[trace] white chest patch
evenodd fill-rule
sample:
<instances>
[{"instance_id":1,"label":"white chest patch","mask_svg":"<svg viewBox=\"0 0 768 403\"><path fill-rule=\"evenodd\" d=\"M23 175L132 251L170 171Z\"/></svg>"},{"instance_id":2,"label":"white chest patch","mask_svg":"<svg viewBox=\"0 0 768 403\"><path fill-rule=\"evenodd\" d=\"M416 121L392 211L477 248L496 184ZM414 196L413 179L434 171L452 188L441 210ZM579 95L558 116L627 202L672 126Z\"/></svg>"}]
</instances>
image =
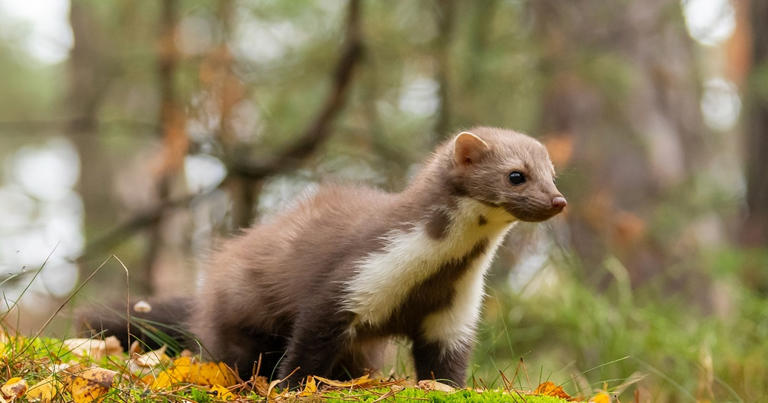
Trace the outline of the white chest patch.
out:
<instances>
[{"instance_id":1,"label":"white chest patch","mask_svg":"<svg viewBox=\"0 0 768 403\"><path fill-rule=\"evenodd\" d=\"M463 342L473 333L483 296L484 275L490 265L496 250L511 225L509 215L501 209L490 207L470 199L463 199L450 215L451 220L444 237L435 240L426 233L425 222L414 223L409 231L393 231L385 235L386 246L381 250L370 254L359 262L357 273L346 285L348 293L346 308L358 315L358 322L375 326L386 322L414 288L435 273L445 262L465 256L482 239L488 239L488 248L485 253L477 258L455 284L453 303L447 308L429 315L422 324L424 337L434 341ZM481 214L488 222L479 226L478 219Z\"/></svg>"}]
</instances>

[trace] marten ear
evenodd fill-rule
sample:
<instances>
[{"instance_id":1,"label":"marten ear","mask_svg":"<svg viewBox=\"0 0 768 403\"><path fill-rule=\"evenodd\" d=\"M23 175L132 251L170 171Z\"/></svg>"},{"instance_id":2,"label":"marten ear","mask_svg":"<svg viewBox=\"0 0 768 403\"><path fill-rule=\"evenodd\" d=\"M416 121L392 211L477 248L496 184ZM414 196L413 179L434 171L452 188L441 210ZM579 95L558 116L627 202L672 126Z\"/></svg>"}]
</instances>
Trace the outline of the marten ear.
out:
<instances>
[{"instance_id":1,"label":"marten ear","mask_svg":"<svg viewBox=\"0 0 768 403\"><path fill-rule=\"evenodd\" d=\"M490 149L490 148L486 142L474 134L469 132L461 132L454 140L454 160L459 165L466 166L479 161L483 154Z\"/></svg>"}]
</instances>

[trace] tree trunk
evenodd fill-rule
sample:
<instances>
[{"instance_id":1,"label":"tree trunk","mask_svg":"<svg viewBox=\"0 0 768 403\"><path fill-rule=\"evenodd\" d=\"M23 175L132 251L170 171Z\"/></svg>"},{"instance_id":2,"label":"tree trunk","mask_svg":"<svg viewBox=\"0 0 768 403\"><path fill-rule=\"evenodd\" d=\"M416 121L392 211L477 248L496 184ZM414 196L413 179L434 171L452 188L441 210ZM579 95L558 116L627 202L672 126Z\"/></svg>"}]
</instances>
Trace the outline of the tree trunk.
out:
<instances>
[{"instance_id":1,"label":"tree trunk","mask_svg":"<svg viewBox=\"0 0 768 403\"><path fill-rule=\"evenodd\" d=\"M175 44L178 25L178 9L179 5L177 0L163 0L158 32L159 51L157 65L157 74L161 101L159 119L159 126L162 131L163 147L155 184L157 204L162 206L170 200L172 187L175 176L182 167L188 148L185 117L179 102L175 81L175 73L178 68L179 54ZM151 295L154 291L154 277L164 249L168 247L163 235L165 221L162 216L150 227L147 248L144 259L143 270L138 273L140 277L137 282L139 292Z\"/></svg>"},{"instance_id":2,"label":"tree trunk","mask_svg":"<svg viewBox=\"0 0 768 403\"><path fill-rule=\"evenodd\" d=\"M768 1L750 0L750 22L752 33L751 37L752 41L751 53L753 62L751 85L747 85L745 120L746 143L747 217L744 224L743 237L744 244L758 246L768 244L768 90L763 86L758 85L755 81L764 82L768 75Z\"/></svg>"},{"instance_id":3,"label":"tree trunk","mask_svg":"<svg viewBox=\"0 0 768 403\"><path fill-rule=\"evenodd\" d=\"M702 148L706 134L699 108L697 71L692 42L684 28L679 1L651 0L643 2L617 2L606 0L581 0L570 2L539 0L531 4L542 52L539 68L549 76L543 103L541 133L573 148L568 168L558 167L561 172L580 172L584 176L568 182L579 185L562 188L570 202L568 214L574 248L583 262L586 276L610 276L599 269L608 257L617 256L627 270L634 285L641 284L662 273L671 264L683 263L665 245L674 241L675 235L649 231L658 207L681 191L708 154Z\"/></svg>"},{"instance_id":4,"label":"tree trunk","mask_svg":"<svg viewBox=\"0 0 768 403\"><path fill-rule=\"evenodd\" d=\"M101 102L108 88L106 62L100 41L102 33L90 6L84 2L74 1L70 7L70 24L73 32L74 42L67 65L68 79L68 87L65 99L70 121L66 129L66 133L77 149L80 161L80 176L77 188L84 205L84 225L86 241L90 241L112 226L116 219L114 208L112 187L113 171L109 156L99 136L97 116Z\"/></svg>"}]
</instances>

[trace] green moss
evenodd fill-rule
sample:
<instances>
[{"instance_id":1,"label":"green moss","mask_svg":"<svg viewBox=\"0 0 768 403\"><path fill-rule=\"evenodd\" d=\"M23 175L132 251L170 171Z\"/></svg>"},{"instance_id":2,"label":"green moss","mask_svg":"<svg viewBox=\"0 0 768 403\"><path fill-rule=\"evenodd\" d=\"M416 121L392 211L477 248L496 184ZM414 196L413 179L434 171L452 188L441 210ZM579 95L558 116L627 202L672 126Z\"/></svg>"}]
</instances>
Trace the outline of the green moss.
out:
<instances>
[{"instance_id":1,"label":"green moss","mask_svg":"<svg viewBox=\"0 0 768 403\"><path fill-rule=\"evenodd\" d=\"M452 403L467 402L474 403L497 402L555 403L561 403L566 401L558 398L545 396L534 396L511 394L504 391L496 390L481 392L462 390L452 393L438 392L434 391L430 392L412 388L406 388L394 394L388 401L401 402L424 401L435 403ZM352 401L365 402L373 402L389 392L389 389L371 389L369 390L341 391L328 393L324 395L323 401L340 403Z\"/></svg>"}]
</instances>

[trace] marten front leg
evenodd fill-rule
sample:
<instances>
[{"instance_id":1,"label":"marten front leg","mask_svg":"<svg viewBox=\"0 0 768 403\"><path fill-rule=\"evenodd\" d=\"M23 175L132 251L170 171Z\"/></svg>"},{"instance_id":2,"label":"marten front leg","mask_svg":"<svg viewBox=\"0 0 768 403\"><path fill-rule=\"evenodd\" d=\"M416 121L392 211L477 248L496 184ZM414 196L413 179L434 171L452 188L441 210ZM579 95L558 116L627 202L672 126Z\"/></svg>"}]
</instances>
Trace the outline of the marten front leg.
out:
<instances>
[{"instance_id":1,"label":"marten front leg","mask_svg":"<svg viewBox=\"0 0 768 403\"><path fill-rule=\"evenodd\" d=\"M461 342L455 343L451 345L441 341L428 341L421 338L416 338L413 342L412 351L417 374L418 380L431 379L445 382L446 380L453 386L464 387L466 379L466 371L470 355L471 347L467 343Z\"/></svg>"},{"instance_id":2,"label":"marten front leg","mask_svg":"<svg viewBox=\"0 0 768 403\"><path fill-rule=\"evenodd\" d=\"M278 374L279 378L284 378L293 372L289 380L284 382L285 386L297 385L309 375L316 375L326 377L330 376L334 367L349 344L350 340L349 328L352 322L353 313L341 311L329 307L325 304L314 305L300 312L295 321L293 331L286 350L286 355L281 364Z\"/></svg>"}]
</instances>

